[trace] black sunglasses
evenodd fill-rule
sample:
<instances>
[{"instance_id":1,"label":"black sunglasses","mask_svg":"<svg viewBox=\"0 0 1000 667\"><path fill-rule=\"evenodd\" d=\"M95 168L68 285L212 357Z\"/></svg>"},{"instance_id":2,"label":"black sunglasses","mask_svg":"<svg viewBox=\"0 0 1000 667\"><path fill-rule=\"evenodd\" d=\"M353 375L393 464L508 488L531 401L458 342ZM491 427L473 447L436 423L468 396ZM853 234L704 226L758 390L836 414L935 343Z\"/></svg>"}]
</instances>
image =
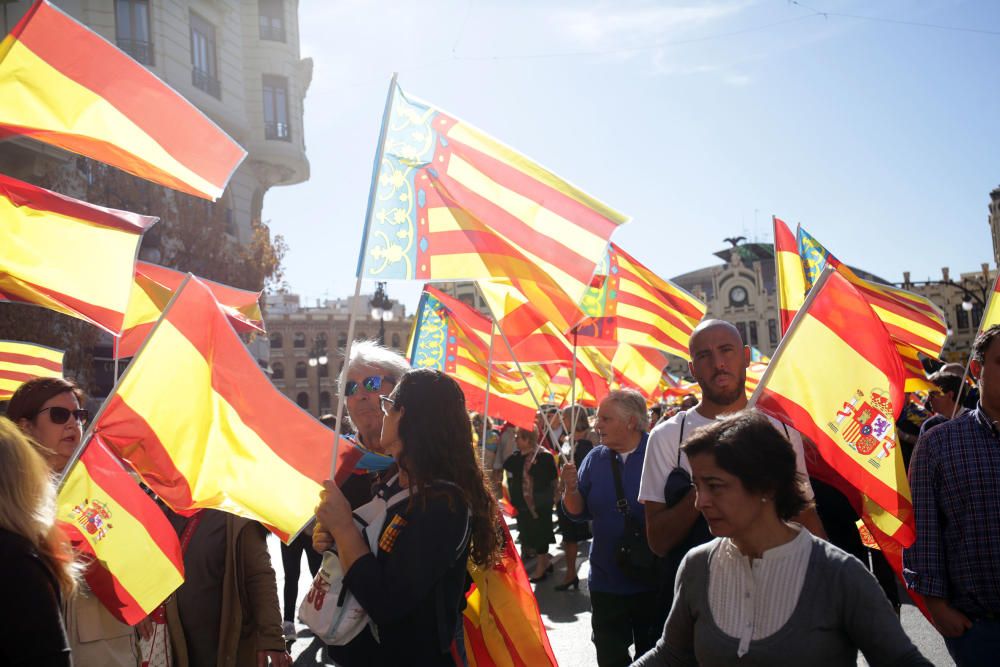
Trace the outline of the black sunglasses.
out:
<instances>
[{"instance_id":1,"label":"black sunglasses","mask_svg":"<svg viewBox=\"0 0 1000 667\"><path fill-rule=\"evenodd\" d=\"M86 409L78 409L72 410L62 407L49 407L38 411L36 416L44 412L48 411L50 420L55 424L60 425L65 424L71 416L75 417L77 421L82 424L88 420L90 412Z\"/></svg>"},{"instance_id":2,"label":"black sunglasses","mask_svg":"<svg viewBox=\"0 0 1000 667\"><path fill-rule=\"evenodd\" d=\"M396 384L396 378L389 376L370 376L362 379L362 385L353 380L349 380L345 386L345 396L352 396L357 393L359 387L363 385L366 391L370 393L380 392L383 382L387 382L392 384Z\"/></svg>"}]
</instances>

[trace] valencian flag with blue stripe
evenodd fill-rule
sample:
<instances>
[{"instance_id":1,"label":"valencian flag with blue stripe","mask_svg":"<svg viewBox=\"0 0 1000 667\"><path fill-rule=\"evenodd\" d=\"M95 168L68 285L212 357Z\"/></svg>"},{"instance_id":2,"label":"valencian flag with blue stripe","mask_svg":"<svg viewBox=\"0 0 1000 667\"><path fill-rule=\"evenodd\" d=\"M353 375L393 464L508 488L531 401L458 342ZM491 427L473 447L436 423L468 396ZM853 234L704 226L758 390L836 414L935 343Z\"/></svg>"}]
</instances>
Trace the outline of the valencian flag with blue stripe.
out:
<instances>
[{"instance_id":1,"label":"valencian flag with blue stripe","mask_svg":"<svg viewBox=\"0 0 1000 667\"><path fill-rule=\"evenodd\" d=\"M514 276L531 281L556 285L576 304L583 295L613 231L628 219L514 150L463 121L404 93L394 82L379 155L374 196L358 269L368 279L468 280Z\"/></svg>"}]
</instances>

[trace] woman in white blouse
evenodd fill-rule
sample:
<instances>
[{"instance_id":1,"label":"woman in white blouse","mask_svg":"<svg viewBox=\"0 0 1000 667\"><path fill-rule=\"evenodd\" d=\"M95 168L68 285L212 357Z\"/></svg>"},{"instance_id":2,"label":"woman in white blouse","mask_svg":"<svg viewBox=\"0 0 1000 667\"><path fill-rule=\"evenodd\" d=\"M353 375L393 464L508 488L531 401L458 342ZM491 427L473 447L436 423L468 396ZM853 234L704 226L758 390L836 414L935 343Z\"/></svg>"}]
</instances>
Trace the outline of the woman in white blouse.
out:
<instances>
[{"instance_id":1,"label":"woman in white blouse","mask_svg":"<svg viewBox=\"0 0 1000 667\"><path fill-rule=\"evenodd\" d=\"M636 665L741 665L856 665L859 648L871 665L929 665L905 634L877 582L855 557L812 535L790 519L809 505L796 472L794 452L786 439L759 412L744 411L698 430L682 447L691 464L697 504L716 539L687 553L675 581L675 599L661 639Z\"/></svg>"}]
</instances>

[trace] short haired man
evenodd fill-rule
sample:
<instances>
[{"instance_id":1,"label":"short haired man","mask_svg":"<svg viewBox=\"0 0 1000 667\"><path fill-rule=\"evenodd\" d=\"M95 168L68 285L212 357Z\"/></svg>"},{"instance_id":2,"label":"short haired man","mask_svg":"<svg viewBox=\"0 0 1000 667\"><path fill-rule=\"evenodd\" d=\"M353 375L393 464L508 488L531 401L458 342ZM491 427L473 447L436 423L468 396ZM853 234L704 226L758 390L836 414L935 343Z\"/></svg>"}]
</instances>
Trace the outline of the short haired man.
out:
<instances>
[{"instance_id":1,"label":"short haired man","mask_svg":"<svg viewBox=\"0 0 1000 667\"><path fill-rule=\"evenodd\" d=\"M683 411L662 422L651 432L641 480L639 499L644 505L648 541L651 549L660 556L670 556L670 564L661 581L661 606L668 608L672 600L673 574L683 554L670 553L678 547L691 547L695 544L686 543L700 516L694 502L694 494L689 483L691 468L679 446L700 427L712 423L720 416L736 412L746 407L748 401L745 388L746 372L751 353L734 325L721 320L711 319L699 324L692 333L689 343L689 371L701 387L702 399L693 407ZM787 437L796 453L797 468L805 485L808 499L812 500L814 495L808 480L801 434L772 419L776 428ZM826 538L815 509L810 508L794 518L814 534ZM676 485L678 496L667 499L667 482L674 470L683 470L689 476Z\"/></svg>"},{"instance_id":2,"label":"short haired man","mask_svg":"<svg viewBox=\"0 0 1000 667\"><path fill-rule=\"evenodd\" d=\"M1000 541L996 536L1000 518L1000 364L1000 325L994 325L979 335L973 345L970 373L979 381L980 400L976 408L925 432L918 441L909 471L916 529L916 542L904 551L904 574L908 587L924 596L935 626L945 639L948 650L959 667L995 664L1000 651Z\"/></svg>"},{"instance_id":3,"label":"short haired man","mask_svg":"<svg viewBox=\"0 0 1000 667\"><path fill-rule=\"evenodd\" d=\"M946 372L942 369L929 376L928 380L937 387L928 394L927 406L934 414L921 425L920 435L924 434L927 430L943 423L967 411L965 407L957 405L963 382L963 376L949 372Z\"/></svg>"}]
</instances>

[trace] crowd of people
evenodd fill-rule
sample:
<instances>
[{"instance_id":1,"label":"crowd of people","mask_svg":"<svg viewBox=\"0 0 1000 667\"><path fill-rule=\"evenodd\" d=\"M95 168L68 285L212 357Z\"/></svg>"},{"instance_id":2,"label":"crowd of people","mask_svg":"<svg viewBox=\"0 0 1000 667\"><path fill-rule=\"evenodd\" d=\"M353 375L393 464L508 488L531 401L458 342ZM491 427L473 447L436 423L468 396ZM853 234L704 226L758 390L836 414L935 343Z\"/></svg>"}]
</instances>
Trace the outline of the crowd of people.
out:
<instances>
[{"instance_id":1,"label":"crowd of people","mask_svg":"<svg viewBox=\"0 0 1000 667\"><path fill-rule=\"evenodd\" d=\"M555 571L552 550L558 531L565 556L555 591L578 592L581 547L589 543L587 582L597 665L856 665L859 650L871 665L930 665L901 629L897 584L883 557L862 545L855 525L860 507L827 477L812 445L793 428L749 409L745 387L749 354L735 326L707 319L691 334L689 370L702 393L675 406L648 407L642 395L626 388L609 392L592 415L583 406L544 406L533 429L470 414L460 385L442 372L410 368L402 357L371 341L353 344L343 387L348 417L340 430L352 431L361 448L382 456L383 465L354 471L340 485L327 481L306 536L282 546L284 617L262 526L230 514L207 510L183 517L162 506L182 545L186 581L157 612L133 628L114 618L81 578L84 568L55 522L53 478L70 462L88 417L80 390L68 379L32 379L17 390L0 421L0 553L10 575L0 617L19 640L0 645L0 663L18 665L137 665L155 636L165 637L165 665L290 665L285 642L293 636L301 557L307 554L310 571L335 560L344 586L368 620L350 639L327 647L327 658L339 665L467 665L461 618L470 581L466 565L487 569L498 562L504 539L498 502L507 497L516 514L516 531L531 583L541 587ZM947 367L929 377L937 389L905 410L897 425L911 481L917 538L904 554L906 584L921 596L958 666L991 664L1000 643L1000 543L993 528L1000 519L1000 325L976 339L970 371L978 386L971 399L963 377ZM402 494L406 500L388 505L373 542L354 517L360 507Z\"/></svg>"}]
</instances>

